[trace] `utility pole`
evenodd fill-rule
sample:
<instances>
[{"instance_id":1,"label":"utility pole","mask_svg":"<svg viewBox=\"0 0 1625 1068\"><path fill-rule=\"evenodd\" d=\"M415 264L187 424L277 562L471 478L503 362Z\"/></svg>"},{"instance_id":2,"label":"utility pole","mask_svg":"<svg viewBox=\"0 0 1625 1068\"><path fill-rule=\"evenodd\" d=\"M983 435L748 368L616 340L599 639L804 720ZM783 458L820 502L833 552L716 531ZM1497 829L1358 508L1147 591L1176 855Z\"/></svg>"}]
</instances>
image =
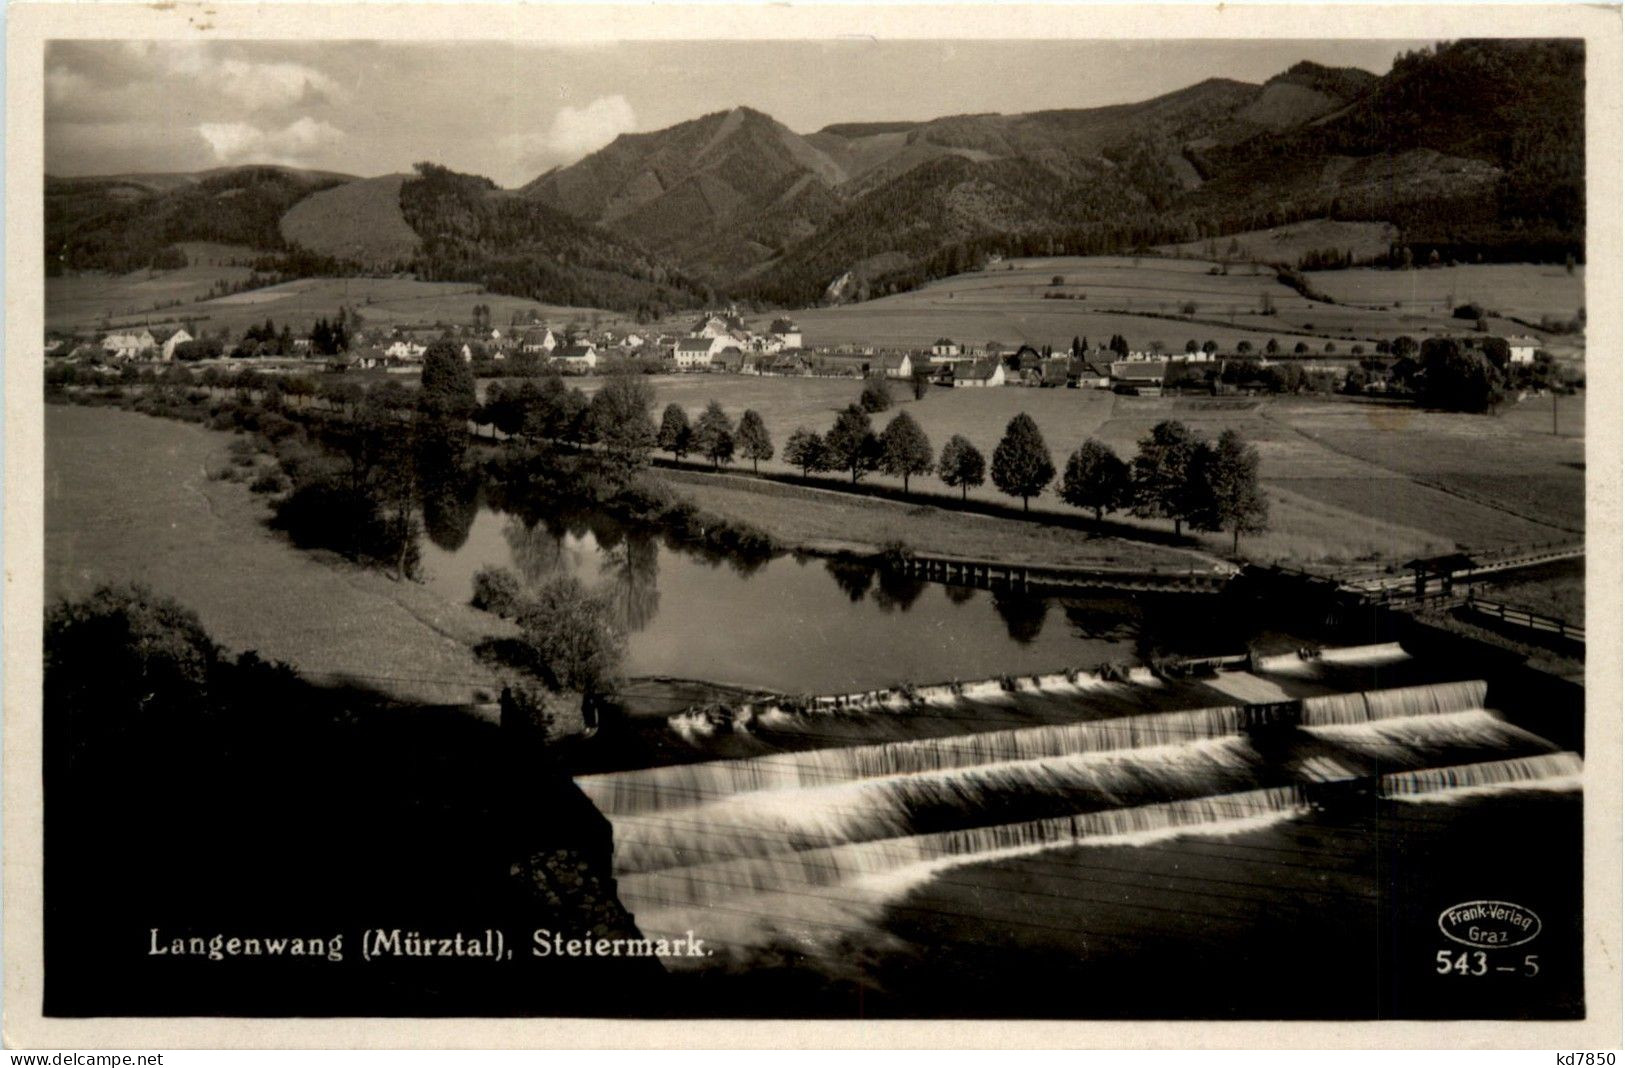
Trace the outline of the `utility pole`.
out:
<instances>
[{"instance_id":1,"label":"utility pole","mask_svg":"<svg viewBox=\"0 0 1625 1068\"><path fill-rule=\"evenodd\" d=\"M1552 404L1552 432L1553 436L1558 436L1558 395L1555 389L1551 390Z\"/></svg>"}]
</instances>

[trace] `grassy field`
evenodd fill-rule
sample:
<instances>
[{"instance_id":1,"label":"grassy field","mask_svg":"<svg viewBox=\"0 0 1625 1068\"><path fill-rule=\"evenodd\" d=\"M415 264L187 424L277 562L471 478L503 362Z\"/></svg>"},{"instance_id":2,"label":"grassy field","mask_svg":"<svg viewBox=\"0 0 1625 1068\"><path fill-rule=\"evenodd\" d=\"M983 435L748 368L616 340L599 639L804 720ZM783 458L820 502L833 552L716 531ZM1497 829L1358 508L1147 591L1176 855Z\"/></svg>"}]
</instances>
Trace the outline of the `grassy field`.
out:
<instances>
[{"instance_id":1,"label":"grassy field","mask_svg":"<svg viewBox=\"0 0 1625 1068\"><path fill-rule=\"evenodd\" d=\"M1504 315L1537 321L1546 314L1568 318L1585 304L1584 267L1576 267L1572 275L1559 265L1518 265L1484 264L1396 271L1371 269L1319 272L1309 276L1316 287L1340 302L1371 307L1401 307L1407 310L1439 310L1471 302Z\"/></svg>"},{"instance_id":2,"label":"grassy field","mask_svg":"<svg viewBox=\"0 0 1625 1068\"><path fill-rule=\"evenodd\" d=\"M918 552L1001 560L1014 563L1070 565L1122 569L1175 570L1207 570L1214 562L1199 553L1111 537L1095 537L1079 530L863 497L737 477L704 475L680 471L662 471L660 476L674 483L681 494L709 511L762 528L788 544L828 550L877 551L890 542L903 542Z\"/></svg>"},{"instance_id":3,"label":"grassy field","mask_svg":"<svg viewBox=\"0 0 1625 1068\"><path fill-rule=\"evenodd\" d=\"M247 279L252 272L249 266L236 266L233 261L248 262L261 254L247 247L204 243L182 244L190 261L186 268L166 271L138 271L123 275L83 274L46 279L46 324L53 329L67 329L80 326L93 327L108 316L116 320L149 315L155 320L169 317L169 312L153 312L154 306L179 301L189 305L209 297L212 286L218 281L239 282Z\"/></svg>"},{"instance_id":4,"label":"grassy field","mask_svg":"<svg viewBox=\"0 0 1625 1068\"><path fill-rule=\"evenodd\" d=\"M1403 272L1365 269L1313 273L1309 283L1348 304L1312 301L1277 281L1272 269L1248 264L1231 265L1228 274L1214 274L1208 260L1143 257L1062 257L1010 260L993 268L937 281L915 290L854 305L803 310L796 315L808 346L866 342L882 346L925 346L943 336L977 347L990 340L1066 349L1075 335L1099 342L1121 333L1135 349L1148 349L1158 340L1169 350L1182 351L1187 340L1215 340L1227 351L1244 339L1260 350L1272 336L1288 351L1303 340L1318 354L1330 339L1344 355L1357 343L1371 351L1376 341L1407 333L1416 337L1461 333L1473 325L1451 317L1454 305L1476 298L1505 315L1572 314L1583 302L1583 278L1553 267L1500 265ZM1489 328L1499 333L1527 333L1529 329L1492 316ZM1518 293L1520 281L1528 282L1528 293Z\"/></svg>"},{"instance_id":5,"label":"grassy field","mask_svg":"<svg viewBox=\"0 0 1625 1068\"><path fill-rule=\"evenodd\" d=\"M246 278L248 269L196 266L173 272L141 272L124 276L90 275L46 279L46 326L57 330L94 329L109 315L115 323L176 322L189 318L210 331L223 326L236 333L269 317L279 325L290 323L298 333L320 317L332 317L340 306L356 307L368 326L388 326L401 323L467 323L477 302L490 306L493 324L505 329L514 313L532 312L561 325L572 321L610 325L623 321L619 314L605 310L548 305L526 299L489 293L474 284L421 282L411 278L309 278L213 299L201 299L155 311L151 306L194 293L205 298L212 279L232 270ZM169 275L187 276L191 281L170 281Z\"/></svg>"},{"instance_id":6,"label":"grassy field","mask_svg":"<svg viewBox=\"0 0 1625 1068\"><path fill-rule=\"evenodd\" d=\"M139 581L195 610L213 638L234 651L248 650L291 663L318 684L350 681L406 699L434 703L465 703L497 692L492 674L470 652L471 644L505 625L469 607L443 602L423 586L294 549L263 526L267 506L241 483L211 480L207 473L224 464L229 436L192 425L115 410L47 405L46 421L45 584L47 601L86 594L102 582Z\"/></svg>"},{"instance_id":7,"label":"grassy field","mask_svg":"<svg viewBox=\"0 0 1625 1068\"><path fill-rule=\"evenodd\" d=\"M1551 564L1544 567L1506 573L1474 587L1486 599L1506 604L1532 613L1552 617L1583 626L1585 621L1585 562L1580 559Z\"/></svg>"},{"instance_id":8,"label":"grassy field","mask_svg":"<svg viewBox=\"0 0 1625 1068\"><path fill-rule=\"evenodd\" d=\"M1157 251L1170 255L1192 257L1211 260L1215 252L1232 260L1252 260L1296 266L1303 253L1334 249L1352 252L1357 260L1386 255L1397 236L1397 229L1387 222L1348 222L1318 219L1263 230L1251 231L1219 238L1159 246Z\"/></svg>"},{"instance_id":9,"label":"grassy field","mask_svg":"<svg viewBox=\"0 0 1625 1068\"><path fill-rule=\"evenodd\" d=\"M1260 450L1261 473L1272 507L1272 532L1242 541L1243 554L1253 559L1313 564L1387 563L1464 547L1480 550L1575 539L1583 526L1583 397L1564 398L1559 419L1571 432L1553 439L1521 404L1497 416L1464 416L1336 398L1126 398L1101 391L1053 389L931 390L922 401L896 385L896 410L909 410L938 450L953 433L963 434L989 457L1011 417L1025 411L1039 424L1058 470L1083 439L1097 436L1126 458L1156 422L1176 418L1210 438L1231 427ZM779 449L797 425L826 432L839 409L855 400L862 385L855 380L681 375L655 378L657 409L676 401L695 418L709 399L716 398L734 420L748 407L759 411ZM1033 501L1033 508L1076 514L1051 493ZM913 489L952 495L934 476L913 479ZM978 499L1012 503L989 483L971 492ZM1227 551L1229 539L1210 535L1203 542L1212 551ZM1129 520L1160 532L1168 523ZM877 431L894 415L890 412L873 417ZM791 470L776 457L765 469ZM898 484L885 476L869 475L870 481Z\"/></svg>"}]
</instances>

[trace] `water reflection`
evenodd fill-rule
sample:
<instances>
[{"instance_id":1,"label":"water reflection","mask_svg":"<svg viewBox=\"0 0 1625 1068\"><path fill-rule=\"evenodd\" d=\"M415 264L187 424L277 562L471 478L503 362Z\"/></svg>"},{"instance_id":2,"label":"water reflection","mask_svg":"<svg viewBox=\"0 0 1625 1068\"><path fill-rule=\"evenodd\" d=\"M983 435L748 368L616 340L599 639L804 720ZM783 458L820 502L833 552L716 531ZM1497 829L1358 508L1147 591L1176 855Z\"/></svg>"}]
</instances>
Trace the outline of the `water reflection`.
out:
<instances>
[{"instance_id":1,"label":"water reflection","mask_svg":"<svg viewBox=\"0 0 1625 1068\"><path fill-rule=\"evenodd\" d=\"M812 692L1040 672L1101 663L1130 654L1148 609L1125 597L1049 598L1014 591L945 586L941 597L926 595L924 579L881 570L857 558L781 557L751 560L696 549L596 514L547 514L537 507L522 517L485 506L465 525L466 505L461 497L446 537L424 538L424 579L450 602L467 603L474 573L484 566L509 567L526 587L566 573L609 595L630 635L627 674L703 679L794 692ZM1065 625L1051 619L1050 606L1059 603L1064 609ZM1171 607L1157 617L1197 613Z\"/></svg>"},{"instance_id":2,"label":"water reflection","mask_svg":"<svg viewBox=\"0 0 1625 1068\"><path fill-rule=\"evenodd\" d=\"M862 603L873 582L875 571L872 565L843 557L835 557L827 561L826 568L836 584L853 604Z\"/></svg>"},{"instance_id":3,"label":"water reflection","mask_svg":"<svg viewBox=\"0 0 1625 1068\"><path fill-rule=\"evenodd\" d=\"M925 583L923 579L905 572L881 569L878 573L877 582L872 595L874 601L884 612L898 611L907 612L923 592Z\"/></svg>"},{"instance_id":4,"label":"water reflection","mask_svg":"<svg viewBox=\"0 0 1625 1068\"><path fill-rule=\"evenodd\" d=\"M993 607L1005 624L1009 637L1018 643L1029 644L1035 641L1042 633L1049 610L1049 600L1007 588L995 588L992 593Z\"/></svg>"},{"instance_id":5,"label":"water reflection","mask_svg":"<svg viewBox=\"0 0 1625 1068\"><path fill-rule=\"evenodd\" d=\"M599 572L610 582L617 619L629 633L635 634L645 629L658 612L661 597L657 587L659 571L659 548L654 539L646 535L628 535L611 548L603 549Z\"/></svg>"}]
</instances>

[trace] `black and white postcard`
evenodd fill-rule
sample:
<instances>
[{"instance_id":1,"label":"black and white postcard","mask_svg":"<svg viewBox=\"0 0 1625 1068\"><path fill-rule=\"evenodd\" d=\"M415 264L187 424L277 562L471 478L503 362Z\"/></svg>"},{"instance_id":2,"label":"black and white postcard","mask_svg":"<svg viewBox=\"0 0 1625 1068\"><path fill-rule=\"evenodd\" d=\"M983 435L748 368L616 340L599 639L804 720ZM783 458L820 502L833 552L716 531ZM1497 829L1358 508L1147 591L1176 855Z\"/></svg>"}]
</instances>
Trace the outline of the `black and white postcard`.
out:
<instances>
[{"instance_id":1,"label":"black and white postcard","mask_svg":"<svg viewBox=\"0 0 1625 1068\"><path fill-rule=\"evenodd\" d=\"M1616 1047L1619 1041L1620 10L1616 7L1285 7L210 5L13 5L7 73L6 1038L28 1046L1037 1043Z\"/></svg>"}]
</instances>

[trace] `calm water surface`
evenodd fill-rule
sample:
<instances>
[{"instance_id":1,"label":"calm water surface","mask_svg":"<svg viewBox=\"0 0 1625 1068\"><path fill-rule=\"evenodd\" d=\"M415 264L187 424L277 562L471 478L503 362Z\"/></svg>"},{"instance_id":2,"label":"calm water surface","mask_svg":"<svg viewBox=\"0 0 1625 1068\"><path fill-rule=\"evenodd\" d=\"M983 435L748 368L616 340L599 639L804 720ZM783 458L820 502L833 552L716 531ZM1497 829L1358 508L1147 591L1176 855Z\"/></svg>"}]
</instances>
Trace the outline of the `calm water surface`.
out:
<instances>
[{"instance_id":1,"label":"calm water surface","mask_svg":"<svg viewBox=\"0 0 1625 1068\"><path fill-rule=\"evenodd\" d=\"M1133 657L1139 610L1125 599L1063 600L936 585L825 559L783 556L753 567L666 546L659 539L600 518L526 524L519 518L482 507L455 550L424 540L422 569L426 583L451 601L467 602L475 573L485 565L505 566L531 584L562 572L610 593L630 634L628 675L666 675L794 692L813 692L1046 671Z\"/></svg>"}]
</instances>

